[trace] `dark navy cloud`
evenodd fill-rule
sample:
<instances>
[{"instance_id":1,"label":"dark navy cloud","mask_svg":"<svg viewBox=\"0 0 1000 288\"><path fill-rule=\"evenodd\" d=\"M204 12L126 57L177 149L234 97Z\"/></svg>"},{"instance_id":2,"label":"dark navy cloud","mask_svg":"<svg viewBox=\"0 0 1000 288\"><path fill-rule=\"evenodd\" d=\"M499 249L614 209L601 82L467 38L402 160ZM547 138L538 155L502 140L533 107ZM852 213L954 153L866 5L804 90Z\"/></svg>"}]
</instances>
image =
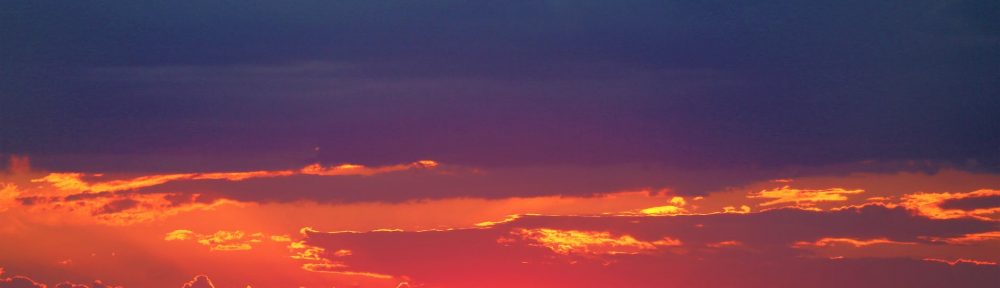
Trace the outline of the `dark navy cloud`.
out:
<instances>
[{"instance_id":1,"label":"dark navy cloud","mask_svg":"<svg viewBox=\"0 0 1000 288\"><path fill-rule=\"evenodd\" d=\"M864 161L921 161L994 172L1000 165L1000 99L1000 58L995 4L990 1L898 1L843 3L799 3L794 1L736 4L723 1L640 1L612 2L507 1L502 3L361 1L286 3L245 2L188 4L169 2L32 2L2 3L0 40L0 154L29 154L37 166L56 170L127 171L178 171L294 167L313 162L401 163L420 158L473 166L580 165L651 163L694 169L768 169L817 166Z\"/></svg>"}]
</instances>

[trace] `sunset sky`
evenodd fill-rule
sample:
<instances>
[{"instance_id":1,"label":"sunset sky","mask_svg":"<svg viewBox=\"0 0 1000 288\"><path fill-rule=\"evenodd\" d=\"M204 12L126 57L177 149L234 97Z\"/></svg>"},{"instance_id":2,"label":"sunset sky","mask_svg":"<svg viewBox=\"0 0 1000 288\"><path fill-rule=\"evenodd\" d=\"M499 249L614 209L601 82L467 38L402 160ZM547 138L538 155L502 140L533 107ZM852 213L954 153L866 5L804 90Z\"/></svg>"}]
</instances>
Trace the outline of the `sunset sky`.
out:
<instances>
[{"instance_id":1,"label":"sunset sky","mask_svg":"<svg viewBox=\"0 0 1000 288\"><path fill-rule=\"evenodd\" d=\"M951 0L863 1L4 1L0 2L0 288L581 287L1000 287L1000 2Z\"/></svg>"}]
</instances>

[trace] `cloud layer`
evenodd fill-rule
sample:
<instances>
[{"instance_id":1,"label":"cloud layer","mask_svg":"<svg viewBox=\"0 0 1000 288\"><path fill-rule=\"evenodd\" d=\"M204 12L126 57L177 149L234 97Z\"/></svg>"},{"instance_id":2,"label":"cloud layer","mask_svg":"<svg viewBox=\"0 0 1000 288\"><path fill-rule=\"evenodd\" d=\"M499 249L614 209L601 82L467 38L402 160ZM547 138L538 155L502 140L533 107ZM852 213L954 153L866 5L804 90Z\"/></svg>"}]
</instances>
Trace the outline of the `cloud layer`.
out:
<instances>
[{"instance_id":1,"label":"cloud layer","mask_svg":"<svg viewBox=\"0 0 1000 288\"><path fill-rule=\"evenodd\" d=\"M902 208L869 205L823 212L794 209L781 209L758 213L666 216L523 216L515 220L480 228L410 232L390 231L322 233L307 229L301 250L305 269L323 268L322 272L387 275L434 287L507 287L527 285L587 287L627 286L634 287L659 287L666 283L688 287L750 286L787 287L899 287L937 284L961 287L983 287L998 280L996 263L1000 255L990 251L993 244L975 243L979 260L950 259L952 265L942 264L936 259L924 257L924 249L936 249L930 238L959 238L964 235L996 231L996 222L971 219L933 219L911 214ZM856 248L872 245L911 245L908 255L860 255L828 257L803 247L809 245L822 246L846 244Z\"/></svg>"}]
</instances>

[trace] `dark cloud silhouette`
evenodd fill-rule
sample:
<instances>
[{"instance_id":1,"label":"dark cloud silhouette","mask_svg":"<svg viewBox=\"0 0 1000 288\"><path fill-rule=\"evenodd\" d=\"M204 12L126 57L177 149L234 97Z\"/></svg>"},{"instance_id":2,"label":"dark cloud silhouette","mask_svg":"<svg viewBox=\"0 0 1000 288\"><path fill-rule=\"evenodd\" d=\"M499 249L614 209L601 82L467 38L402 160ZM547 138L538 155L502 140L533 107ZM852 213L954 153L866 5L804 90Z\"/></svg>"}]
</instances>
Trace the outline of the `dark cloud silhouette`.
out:
<instances>
[{"instance_id":1,"label":"dark cloud silhouette","mask_svg":"<svg viewBox=\"0 0 1000 288\"><path fill-rule=\"evenodd\" d=\"M37 282L26 276L14 276L7 278L0 278L0 288L45 288L50 286ZM50 287L57 288L124 288L123 286L119 286L107 284L100 280L96 280L90 285L72 283L68 281L62 282ZM191 283L201 283L197 285L203 285L207 284L209 286L184 286L185 288L194 287L201 288L205 287L214 288L206 277L203 282L196 282L203 276L195 277L195 280L184 285L191 285ZM0 275L4 272L2 268L0 268Z\"/></svg>"},{"instance_id":2,"label":"dark cloud silhouette","mask_svg":"<svg viewBox=\"0 0 1000 288\"><path fill-rule=\"evenodd\" d=\"M93 214L102 214L115 213L123 211L129 209L137 207L140 202L133 199L118 199L110 202L94 211Z\"/></svg>"},{"instance_id":3,"label":"dark cloud silhouette","mask_svg":"<svg viewBox=\"0 0 1000 288\"><path fill-rule=\"evenodd\" d=\"M184 284L181 288L213 288L215 287L212 282L207 276L203 275L198 275L192 280Z\"/></svg>"},{"instance_id":4,"label":"dark cloud silhouette","mask_svg":"<svg viewBox=\"0 0 1000 288\"><path fill-rule=\"evenodd\" d=\"M973 197L947 200L943 201L939 206L944 209L954 209L969 210L991 208L1000 207L1000 196L987 196L985 197Z\"/></svg>"},{"instance_id":5,"label":"dark cloud silhouette","mask_svg":"<svg viewBox=\"0 0 1000 288\"><path fill-rule=\"evenodd\" d=\"M46 288L47 286L43 284L35 282L29 278L22 276L15 276L8 278L0 278L0 288Z\"/></svg>"},{"instance_id":6,"label":"dark cloud silhouette","mask_svg":"<svg viewBox=\"0 0 1000 288\"><path fill-rule=\"evenodd\" d=\"M56 285L55 288L123 288L122 286L118 286L110 285L106 284L99 280L95 280L93 284L89 286L81 284L75 284L68 282L64 282Z\"/></svg>"},{"instance_id":7,"label":"dark cloud silhouette","mask_svg":"<svg viewBox=\"0 0 1000 288\"><path fill-rule=\"evenodd\" d=\"M25 276L16 276L8 278L0 278L0 288L45 288L49 286L37 282ZM91 286L66 282L60 283L54 286L54 288L122 288L124 287L105 284L99 280L95 280ZM0 272L2 272L1 268Z\"/></svg>"},{"instance_id":8,"label":"dark cloud silhouette","mask_svg":"<svg viewBox=\"0 0 1000 288\"><path fill-rule=\"evenodd\" d=\"M106 284L99 280L94 280L96 281L92 284L91 288L122 288L124 287Z\"/></svg>"}]
</instances>

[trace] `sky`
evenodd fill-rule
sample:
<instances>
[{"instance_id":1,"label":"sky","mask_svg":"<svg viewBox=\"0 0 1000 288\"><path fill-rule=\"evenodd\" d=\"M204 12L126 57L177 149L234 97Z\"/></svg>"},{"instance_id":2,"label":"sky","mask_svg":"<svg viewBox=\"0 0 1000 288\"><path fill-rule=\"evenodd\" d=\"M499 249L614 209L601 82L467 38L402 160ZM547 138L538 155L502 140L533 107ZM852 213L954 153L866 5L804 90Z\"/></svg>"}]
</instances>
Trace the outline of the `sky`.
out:
<instances>
[{"instance_id":1,"label":"sky","mask_svg":"<svg viewBox=\"0 0 1000 288\"><path fill-rule=\"evenodd\" d=\"M526 287L993 287L1000 281L1000 49L1000 1L801 1L441 1L4 1L0 11L0 288Z\"/></svg>"}]
</instances>

